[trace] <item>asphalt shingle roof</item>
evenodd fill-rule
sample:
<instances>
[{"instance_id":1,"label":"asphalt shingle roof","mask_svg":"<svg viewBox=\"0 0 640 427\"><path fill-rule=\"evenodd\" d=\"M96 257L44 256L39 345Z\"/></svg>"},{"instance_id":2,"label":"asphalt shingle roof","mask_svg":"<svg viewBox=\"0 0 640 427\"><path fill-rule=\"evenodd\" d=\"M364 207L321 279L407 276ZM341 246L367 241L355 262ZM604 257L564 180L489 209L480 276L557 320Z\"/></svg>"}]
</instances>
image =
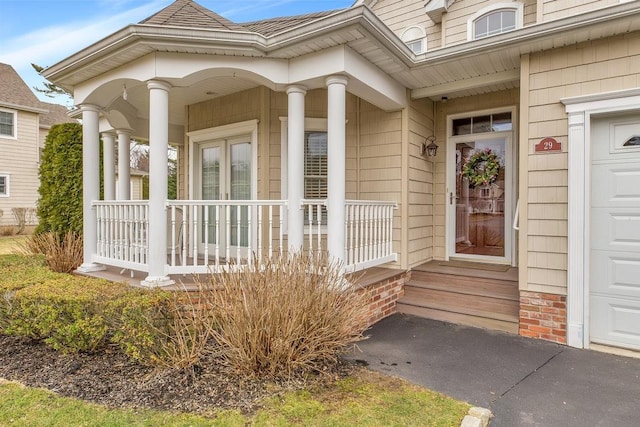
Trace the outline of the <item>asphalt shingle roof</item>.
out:
<instances>
[{"instance_id":1,"label":"asphalt shingle roof","mask_svg":"<svg viewBox=\"0 0 640 427\"><path fill-rule=\"evenodd\" d=\"M166 26L172 26L194 28L200 28L237 31L246 31L245 28L207 9L191 0L177 0L162 10L139 23Z\"/></svg>"},{"instance_id":2,"label":"asphalt shingle roof","mask_svg":"<svg viewBox=\"0 0 640 427\"><path fill-rule=\"evenodd\" d=\"M139 23L144 24L175 27L198 28L244 32L254 32L266 36L270 36L294 27L305 24L336 12L338 10L319 12L301 15L280 17L244 23L235 23L205 8L192 0L177 0L162 10Z\"/></svg>"},{"instance_id":3,"label":"asphalt shingle roof","mask_svg":"<svg viewBox=\"0 0 640 427\"><path fill-rule=\"evenodd\" d=\"M263 35L267 37L281 32L313 21L337 12L339 10L331 10L301 15L280 17L244 23L240 24L241 25L249 30Z\"/></svg>"},{"instance_id":4,"label":"asphalt shingle roof","mask_svg":"<svg viewBox=\"0 0 640 427\"><path fill-rule=\"evenodd\" d=\"M40 126L49 127L55 124L66 123L73 123L78 121L68 116L68 110L64 105L42 102L41 103L41 108L47 109L49 112L40 116Z\"/></svg>"},{"instance_id":5,"label":"asphalt shingle roof","mask_svg":"<svg viewBox=\"0 0 640 427\"><path fill-rule=\"evenodd\" d=\"M14 69L11 65L0 63L0 103L8 104L20 107L37 108L43 108L42 104Z\"/></svg>"}]
</instances>

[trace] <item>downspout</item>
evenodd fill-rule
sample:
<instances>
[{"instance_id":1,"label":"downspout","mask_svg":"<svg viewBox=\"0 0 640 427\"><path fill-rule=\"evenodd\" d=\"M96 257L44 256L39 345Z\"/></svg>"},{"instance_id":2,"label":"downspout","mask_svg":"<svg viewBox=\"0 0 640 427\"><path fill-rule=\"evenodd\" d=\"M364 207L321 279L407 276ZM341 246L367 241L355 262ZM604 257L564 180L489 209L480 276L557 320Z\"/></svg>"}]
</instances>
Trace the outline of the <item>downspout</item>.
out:
<instances>
[{"instance_id":1,"label":"downspout","mask_svg":"<svg viewBox=\"0 0 640 427\"><path fill-rule=\"evenodd\" d=\"M361 121L360 113L361 101L360 97L356 97L356 199L360 201L361 189L361 184L360 180L361 172L361 159L360 154L361 132Z\"/></svg>"}]
</instances>

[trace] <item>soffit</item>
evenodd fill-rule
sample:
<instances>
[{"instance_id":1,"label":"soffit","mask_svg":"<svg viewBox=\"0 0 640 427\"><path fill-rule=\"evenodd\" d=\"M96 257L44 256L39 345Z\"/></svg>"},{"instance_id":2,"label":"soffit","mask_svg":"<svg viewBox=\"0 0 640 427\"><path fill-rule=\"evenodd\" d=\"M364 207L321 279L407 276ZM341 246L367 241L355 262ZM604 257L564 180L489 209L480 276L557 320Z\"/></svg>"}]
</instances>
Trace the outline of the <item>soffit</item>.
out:
<instances>
[{"instance_id":1,"label":"soffit","mask_svg":"<svg viewBox=\"0 0 640 427\"><path fill-rule=\"evenodd\" d=\"M605 11L599 10L556 21L531 26L497 36L447 47L416 56L367 7L359 6L327 14L319 14L320 18L304 21L302 25L268 37L257 33L235 31L192 29L138 25L128 27L46 70L45 75L65 87L70 87L153 52L166 52L242 56L291 59L337 46L346 45L383 71L411 90L414 97L428 96L439 100L438 87L459 81L472 82L476 77L495 75L519 69L520 55L570 45L581 42L640 30L640 7L632 2L610 7ZM461 96L485 89L467 88L468 84L463 84L464 90L453 92L448 96ZM517 79L495 83L495 87L517 86Z\"/></svg>"}]
</instances>

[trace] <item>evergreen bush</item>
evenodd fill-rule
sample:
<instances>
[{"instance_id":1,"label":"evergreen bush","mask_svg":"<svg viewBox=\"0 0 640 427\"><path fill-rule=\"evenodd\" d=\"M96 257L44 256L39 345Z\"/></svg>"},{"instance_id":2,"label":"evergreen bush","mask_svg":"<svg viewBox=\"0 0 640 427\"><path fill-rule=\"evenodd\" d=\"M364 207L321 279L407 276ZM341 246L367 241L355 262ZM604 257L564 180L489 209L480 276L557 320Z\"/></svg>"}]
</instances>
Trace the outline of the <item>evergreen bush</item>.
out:
<instances>
[{"instance_id":1,"label":"evergreen bush","mask_svg":"<svg viewBox=\"0 0 640 427\"><path fill-rule=\"evenodd\" d=\"M83 221L82 196L82 125L75 123L53 125L47 137L43 152L39 171L40 183L37 213L39 218L39 224L35 233L53 232L61 235L69 231L81 234Z\"/></svg>"}]
</instances>

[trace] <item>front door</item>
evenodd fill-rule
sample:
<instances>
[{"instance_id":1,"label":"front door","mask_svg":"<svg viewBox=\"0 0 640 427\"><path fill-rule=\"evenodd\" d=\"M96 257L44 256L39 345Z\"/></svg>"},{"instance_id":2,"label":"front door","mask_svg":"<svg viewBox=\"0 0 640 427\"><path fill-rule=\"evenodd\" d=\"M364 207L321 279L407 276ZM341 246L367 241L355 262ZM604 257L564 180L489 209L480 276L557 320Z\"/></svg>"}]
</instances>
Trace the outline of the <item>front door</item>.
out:
<instances>
[{"instance_id":1,"label":"front door","mask_svg":"<svg viewBox=\"0 0 640 427\"><path fill-rule=\"evenodd\" d=\"M452 130L448 144L449 154L448 181L448 258L466 259L481 262L512 263L512 246L513 166L511 113L487 114L450 121ZM509 114L509 120L505 119L505 114Z\"/></svg>"},{"instance_id":2,"label":"front door","mask_svg":"<svg viewBox=\"0 0 640 427\"><path fill-rule=\"evenodd\" d=\"M230 139L224 139L202 143L199 147L200 163L200 182L199 191L201 200L250 200L252 195L251 159L252 155L251 144L247 136ZM208 254L224 254L219 256L227 257L237 253L238 249L247 247L249 236L249 216L248 207L231 203L223 206L209 206L202 216L200 242L201 246L208 245Z\"/></svg>"}]
</instances>

